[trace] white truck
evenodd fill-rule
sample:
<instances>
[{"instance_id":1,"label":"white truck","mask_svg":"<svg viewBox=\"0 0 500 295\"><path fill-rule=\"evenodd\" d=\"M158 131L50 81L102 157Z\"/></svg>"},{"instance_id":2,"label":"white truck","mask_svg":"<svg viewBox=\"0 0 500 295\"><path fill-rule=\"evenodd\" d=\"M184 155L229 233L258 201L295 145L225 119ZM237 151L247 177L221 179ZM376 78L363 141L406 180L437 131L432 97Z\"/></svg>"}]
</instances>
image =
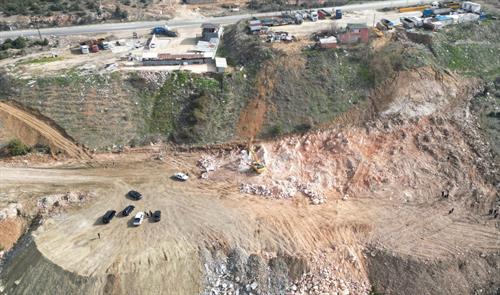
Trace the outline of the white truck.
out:
<instances>
[{"instance_id":1,"label":"white truck","mask_svg":"<svg viewBox=\"0 0 500 295\"><path fill-rule=\"evenodd\" d=\"M313 22L319 21L318 20L318 14L316 10L313 10L309 12L309 19Z\"/></svg>"},{"instance_id":2,"label":"white truck","mask_svg":"<svg viewBox=\"0 0 500 295\"><path fill-rule=\"evenodd\" d=\"M464 11L479 14L481 13L481 6L480 4L468 1L466 1L462 3L462 6L461 6Z\"/></svg>"}]
</instances>

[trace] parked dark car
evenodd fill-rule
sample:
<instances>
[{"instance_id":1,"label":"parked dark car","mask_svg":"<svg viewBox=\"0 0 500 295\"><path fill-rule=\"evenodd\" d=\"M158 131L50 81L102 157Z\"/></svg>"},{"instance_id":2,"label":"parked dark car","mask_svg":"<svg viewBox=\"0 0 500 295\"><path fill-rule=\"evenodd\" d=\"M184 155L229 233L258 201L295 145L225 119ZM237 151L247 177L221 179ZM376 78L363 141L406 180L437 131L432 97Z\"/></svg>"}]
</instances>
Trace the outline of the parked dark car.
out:
<instances>
[{"instance_id":1,"label":"parked dark car","mask_svg":"<svg viewBox=\"0 0 500 295\"><path fill-rule=\"evenodd\" d=\"M114 210L110 210L106 212L102 218L102 222L106 224L110 222L116 214L116 211Z\"/></svg>"},{"instance_id":2,"label":"parked dark car","mask_svg":"<svg viewBox=\"0 0 500 295\"><path fill-rule=\"evenodd\" d=\"M132 190L128 192L128 196L133 199L138 200L139 200L143 197L142 196L139 192Z\"/></svg>"},{"instance_id":3,"label":"parked dark car","mask_svg":"<svg viewBox=\"0 0 500 295\"><path fill-rule=\"evenodd\" d=\"M158 210L154 212L153 215L153 219L156 223L157 222L161 220L161 212L162 211Z\"/></svg>"},{"instance_id":4,"label":"parked dark car","mask_svg":"<svg viewBox=\"0 0 500 295\"><path fill-rule=\"evenodd\" d=\"M131 205L127 206L122 212L123 217L124 216L128 216L135 208L135 206Z\"/></svg>"}]
</instances>

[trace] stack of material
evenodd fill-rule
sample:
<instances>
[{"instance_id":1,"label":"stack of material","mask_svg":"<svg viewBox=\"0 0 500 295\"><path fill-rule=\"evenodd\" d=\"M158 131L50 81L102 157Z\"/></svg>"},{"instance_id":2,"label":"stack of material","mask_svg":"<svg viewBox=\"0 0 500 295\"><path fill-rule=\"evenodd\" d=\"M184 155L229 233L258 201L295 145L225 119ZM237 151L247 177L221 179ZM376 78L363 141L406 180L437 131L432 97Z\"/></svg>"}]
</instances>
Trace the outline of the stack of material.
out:
<instances>
[{"instance_id":1,"label":"stack of material","mask_svg":"<svg viewBox=\"0 0 500 295\"><path fill-rule=\"evenodd\" d=\"M321 38L319 39L318 44L320 48L336 48L338 47L337 38L333 36L328 36L330 37Z\"/></svg>"}]
</instances>

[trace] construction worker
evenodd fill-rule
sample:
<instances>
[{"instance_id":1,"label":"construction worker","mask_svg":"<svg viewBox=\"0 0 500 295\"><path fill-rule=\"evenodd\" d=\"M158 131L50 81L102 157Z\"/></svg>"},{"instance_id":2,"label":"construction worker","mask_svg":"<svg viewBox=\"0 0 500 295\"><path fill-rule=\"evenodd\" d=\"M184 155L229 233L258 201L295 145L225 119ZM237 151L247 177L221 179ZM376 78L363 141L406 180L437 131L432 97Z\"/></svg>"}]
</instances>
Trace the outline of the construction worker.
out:
<instances>
[{"instance_id":1,"label":"construction worker","mask_svg":"<svg viewBox=\"0 0 500 295\"><path fill-rule=\"evenodd\" d=\"M101 237L99 232L97 235L98 235L98 239L102 238Z\"/></svg>"}]
</instances>

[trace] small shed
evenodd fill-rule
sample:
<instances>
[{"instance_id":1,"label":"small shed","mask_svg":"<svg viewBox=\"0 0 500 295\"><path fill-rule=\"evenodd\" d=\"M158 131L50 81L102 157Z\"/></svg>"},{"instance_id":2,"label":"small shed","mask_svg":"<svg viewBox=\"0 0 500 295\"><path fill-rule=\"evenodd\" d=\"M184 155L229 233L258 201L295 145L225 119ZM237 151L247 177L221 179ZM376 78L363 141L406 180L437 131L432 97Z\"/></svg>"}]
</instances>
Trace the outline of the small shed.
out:
<instances>
[{"instance_id":1,"label":"small shed","mask_svg":"<svg viewBox=\"0 0 500 295\"><path fill-rule=\"evenodd\" d=\"M202 29L202 40L207 42L211 40L209 39L216 38L221 38L223 33L223 28L220 24L208 23L203 23L201 27Z\"/></svg>"},{"instance_id":2,"label":"small shed","mask_svg":"<svg viewBox=\"0 0 500 295\"><path fill-rule=\"evenodd\" d=\"M223 73L227 67L227 62L226 58L220 57L216 57L215 60L216 69L217 73Z\"/></svg>"},{"instance_id":3,"label":"small shed","mask_svg":"<svg viewBox=\"0 0 500 295\"><path fill-rule=\"evenodd\" d=\"M364 23L349 23L351 24L347 24L345 32L339 34L338 37L340 43L347 44L357 43L361 42L364 43L368 43L369 41L369 33L368 26Z\"/></svg>"}]
</instances>

